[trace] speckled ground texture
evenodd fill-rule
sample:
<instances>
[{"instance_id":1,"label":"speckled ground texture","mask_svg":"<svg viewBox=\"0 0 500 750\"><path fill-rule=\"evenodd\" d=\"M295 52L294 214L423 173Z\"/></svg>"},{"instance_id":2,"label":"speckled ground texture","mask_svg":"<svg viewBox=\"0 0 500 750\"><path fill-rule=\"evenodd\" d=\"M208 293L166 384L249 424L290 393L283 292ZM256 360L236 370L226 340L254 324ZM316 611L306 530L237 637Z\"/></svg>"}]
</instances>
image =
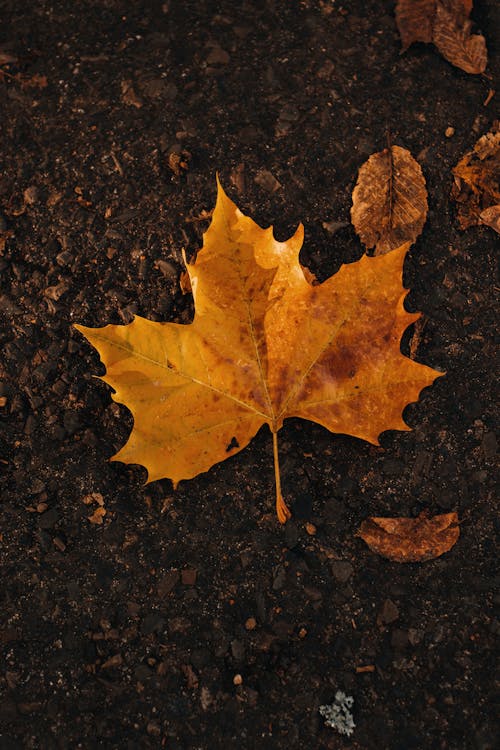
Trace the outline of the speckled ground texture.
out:
<instances>
[{"instance_id":1,"label":"speckled ground texture","mask_svg":"<svg viewBox=\"0 0 500 750\"><path fill-rule=\"evenodd\" d=\"M488 39L490 78L465 74L442 59L430 45L417 45L401 56L392 2L208 1L165 2L0 0L0 50L16 58L0 86L0 229L9 235L0 256L0 465L1 472L0 741L1 750L98 748L187 750L316 748L493 750L494 744L493 682L495 542L494 470L494 260L498 237L486 226L459 232L451 199L452 167L494 122L499 93L484 107L498 64L498 7L493 0L477 2L472 18ZM404 265L408 309L423 311L425 324L415 357L447 374L404 411L412 432L385 432L379 448L296 419L285 423L281 438L282 480L294 519L282 528L274 516L271 434L263 428L245 450L173 492L168 479L145 486L143 468L107 461L125 442L131 427L131 413L111 401L109 389L92 375L104 372L96 353L71 326L129 322L135 312L154 320L190 323L193 301L179 289L183 247L190 258L200 246L215 197L215 172L243 211L284 240L302 220L307 235L301 259L322 280L363 254L350 222L350 197L361 163L386 145L388 132L393 143L409 148L421 164L429 190L429 220ZM433 514L457 509L462 522L460 540L452 551L434 562L400 565L374 555L354 533L367 515L416 515L425 507ZM317 708L332 702L338 689L354 697L355 732L348 738L325 726ZM99 500L108 511L101 526L88 521ZM411 328L402 345L408 352Z\"/></svg>"}]
</instances>

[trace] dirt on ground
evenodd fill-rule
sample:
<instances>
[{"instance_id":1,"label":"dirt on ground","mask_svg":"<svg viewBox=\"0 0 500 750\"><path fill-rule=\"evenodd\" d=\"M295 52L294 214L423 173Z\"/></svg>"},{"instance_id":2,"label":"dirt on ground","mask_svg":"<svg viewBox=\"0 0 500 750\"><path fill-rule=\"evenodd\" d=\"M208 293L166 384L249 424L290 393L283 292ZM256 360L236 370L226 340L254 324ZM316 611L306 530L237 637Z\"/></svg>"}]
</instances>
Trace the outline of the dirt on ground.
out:
<instances>
[{"instance_id":1,"label":"dirt on ground","mask_svg":"<svg viewBox=\"0 0 500 750\"><path fill-rule=\"evenodd\" d=\"M485 225L460 232L450 195L453 167L498 118L498 47L499 9L494 0L476 1L472 20L486 37L490 57L486 75L469 75L445 61L431 44L415 44L402 56L392 1L144 0L0 1L0 248L0 560L0 746L2 750L84 748L194 750L322 748L493 750L496 734L492 707L495 621L494 389L495 263L498 235ZM264 427L245 450L173 491L169 479L145 485L145 469L108 460L125 443L133 422L129 411L112 401L109 388L92 376L105 372L97 354L71 324L129 323L136 313L154 321L191 322L192 296L181 292L182 250L191 258L200 247L214 201L216 171L231 198L263 227L273 223L278 240L287 238L302 220L307 238L300 259L321 281L364 252L350 222L351 195L359 167L389 140L410 150L422 167L429 195L429 220L405 262L408 309L423 311L415 359L447 373L404 411L412 432L384 432L380 448L300 420L287 420L281 434L282 483L294 518L282 527L275 517L271 435ZM397 564L372 553L354 533L367 516L416 516L426 508L430 513L459 512L461 539L449 553L427 563ZM325 724L318 707L334 703L337 690L353 698L354 733L347 737ZM401 346L407 354L415 330L410 328Z\"/></svg>"}]
</instances>

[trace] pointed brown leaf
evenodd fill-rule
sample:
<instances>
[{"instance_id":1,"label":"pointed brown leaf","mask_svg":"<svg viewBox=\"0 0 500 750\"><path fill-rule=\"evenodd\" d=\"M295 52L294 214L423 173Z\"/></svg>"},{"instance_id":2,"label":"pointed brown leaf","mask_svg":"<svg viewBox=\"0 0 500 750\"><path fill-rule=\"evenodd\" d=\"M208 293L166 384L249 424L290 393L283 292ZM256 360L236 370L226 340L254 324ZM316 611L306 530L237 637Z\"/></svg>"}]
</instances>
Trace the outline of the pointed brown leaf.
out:
<instances>
[{"instance_id":1,"label":"pointed brown leaf","mask_svg":"<svg viewBox=\"0 0 500 750\"><path fill-rule=\"evenodd\" d=\"M374 255L382 255L407 243L408 247L412 244L422 231L427 216L427 195L425 179L419 165L407 149L395 145L390 150L386 149L371 156L360 169L357 183L353 191L351 215L352 222L361 240L368 249L375 248Z\"/></svg>"},{"instance_id":2,"label":"pointed brown leaf","mask_svg":"<svg viewBox=\"0 0 500 750\"><path fill-rule=\"evenodd\" d=\"M402 44L402 52L406 51L411 44L415 42L424 42L428 43L432 42L433 36L433 23L436 6L436 0L398 0L395 12L397 24Z\"/></svg>"},{"instance_id":3,"label":"pointed brown leaf","mask_svg":"<svg viewBox=\"0 0 500 750\"><path fill-rule=\"evenodd\" d=\"M433 29L433 41L439 51L446 60L455 66L470 74L479 74L485 71L487 63L487 52L485 38L479 34L471 35L471 22L464 18L463 5L459 2L446 3L438 2L436 6L436 12Z\"/></svg>"},{"instance_id":4,"label":"pointed brown leaf","mask_svg":"<svg viewBox=\"0 0 500 750\"><path fill-rule=\"evenodd\" d=\"M372 551L395 562L421 562L438 557L452 548L459 538L458 514L454 512L430 517L424 512L416 518L392 518L372 517L364 520L357 534L363 539Z\"/></svg>"},{"instance_id":5,"label":"pointed brown leaf","mask_svg":"<svg viewBox=\"0 0 500 750\"><path fill-rule=\"evenodd\" d=\"M480 138L475 145L473 150L467 153L457 164L453 169L455 183L452 188L451 194L458 204L458 221L462 230L471 226L483 223L491 224L487 214L486 221L483 216L483 212L493 206L500 204L500 128L497 124L490 132Z\"/></svg>"}]
</instances>

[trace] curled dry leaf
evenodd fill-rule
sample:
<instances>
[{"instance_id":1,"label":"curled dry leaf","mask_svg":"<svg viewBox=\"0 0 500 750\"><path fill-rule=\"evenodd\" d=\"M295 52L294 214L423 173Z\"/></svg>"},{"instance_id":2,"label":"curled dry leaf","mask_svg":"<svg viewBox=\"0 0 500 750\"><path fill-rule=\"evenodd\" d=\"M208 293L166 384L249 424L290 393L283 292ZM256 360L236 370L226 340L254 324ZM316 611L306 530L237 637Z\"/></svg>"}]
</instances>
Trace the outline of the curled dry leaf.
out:
<instances>
[{"instance_id":1,"label":"curled dry leaf","mask_svg":"<svg viewBox=\"0 0 500 750\"><path fill-rule=\"evenodd\" d=\"M421 232L427 216L427 195L425 179L419 165L407 149L395 145L371 156L360 169L358 179L352 195L353 202L351 213L352 222L361 240L368 249L375 248L374 255L382 255L405 244L407 250Z\"/></svg>"},{"instance_id":2,"label":"curled dry leaf","mask_svg":"<svg viewBox=\"0 0 500 750\"><path fill-rule=\"evenodd\" d=\"M487 64L487 52L485 38L479 34L471 34L471 23L469 19L472 8L472 0L398 0L396 7L396 19L402 43L403 52L414 42L434 43L444 58L452 64L468 73L477 74L484 72Z\"/></svg>"},{"instance_id":3,"label":"curled dry leaf","mask_svg":"<svg viewBox=\"0 0 500 750\"><path fill-rule=\"evenodd\" d=\"M416 518L392 518L372 517L363 521L357 535L363 539L372 551L395 562L421 562L438 557L452 548L459 538L458 514L454 512L430 517L424 512Z\"/></svg>"},{"instance_id":4,"label":"curled dry leaf","mask_svg":"<svg viewBox=\"0 0 500 750\"><path fill-rule=\"evenodd\" d=\"M483 223L490 224L491 217L490 213L483 217L485 210L498 205L500 201L500 127L496 122L493 129L478 140L473 149L462 158L453 169L455 179L451 194L458 204L458 221L462 230L471 226ZM494 220L495 212L491 212Z\"/></svg>"},{"instance_id":5,"label":"curled dry leaf","mask_svg":"<svg viewBox=\"0 0 500 750\"><path fill-rule=\"evenodd\" d=\"M407 404L417 400L421 390L443 374L401 355L400 342L404 330L420 316L404 310L406 291L402 285L404 247L378 258L363 257L357 262L342 266L336 275L317 285L308 281L300 265L299 254L303 238L302 224L287 242L276 242L271 228L262 229L236 207L219 185L216 207L195 262L187 265L195 306L194 322L186 325L153 322L138 316L129 325L110 325L95 329L77 326L98 351L108 371L102 379L114 389L113 399L129 408L135 421L131 436L114 459L147 467L149 482L168 476L175 483L195 476L246 447L261 426L267 424L272 432L276 488L276 507L281 523L291 515L281 495L277 435L286 417L299 417L317 422L333 432L352 435L378 445L378 434L387 429L408 430L401 413Z\"/></svg>"},{"instance_id":6,"label":"curled dry leaf","mask_svg":"<svg viewBox=\"0 0 500 750\"><path fill-rule=\"evenodd\" d=\"M467 20L462 21L461 5L460 0L455 0L451 3L437 2L433 33L433 41L439 51L446 60L455 66L470 74L480 74L485 71L487 64L487 51L485 38L479 34L471 34L471 22Z\"/></svg>"}]
</instances>

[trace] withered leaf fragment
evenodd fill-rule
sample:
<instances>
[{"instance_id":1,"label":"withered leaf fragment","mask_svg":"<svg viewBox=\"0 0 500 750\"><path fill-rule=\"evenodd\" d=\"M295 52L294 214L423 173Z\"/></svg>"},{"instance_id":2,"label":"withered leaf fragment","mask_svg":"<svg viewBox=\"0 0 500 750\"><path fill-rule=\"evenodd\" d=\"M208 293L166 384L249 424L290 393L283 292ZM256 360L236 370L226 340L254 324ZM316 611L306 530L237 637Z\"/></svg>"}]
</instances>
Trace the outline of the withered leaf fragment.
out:
<instances>
[{"instance_id":1,"label":"withered leaf fragment","mask_svg":"<svg viewBox=\"0 0 500 750\"><path fill-rule=\"evenodd\" d=\"M433 24L435 13L436 0L398 0L395 11L396 20L402 44L402 52L406 51L410 45L416 42L432 43L433 34Z\"/></svg>"},{"instance_id":2,"label":"withered leaf fragment","mask_svg":"<svg viewBox=\"0 0 500 750\"><path fill-rule=\"evenodd\" d=\"M103 519L107 512L104 507L98 507L88 518L91 524L102 525L103 523Z\"/></svg>"},{"instance_id":3,"label":"withered leaf fragment","mask_svg":"<svg viewBox=\"0 0 500 750\"><path fill-rule=\"evenodd\" d=\"M485 38L479 34L471 34L471 23L468 19L470 9L465 16L463 4L460 0L448 0L448 2L437 2L433 33L433 41L439 51L446 60L455 66L470 74L480 74L485 71L487 63L487 52Z\"/></svg>"},{"instance_id":4,"label":"withered leaf fragment","mask_svg":"<svg viewBox=\"0 0 500 750\"><path fill-rule=\"evenodd\" d=\"M414 42L433 43L448 62L470 74L479 74L485 71L487 63L487 52L485 38L479 34L471 34L471 23L469 19L473 4L471 0L398 0L396 7L396 19L402 43L402 53Z\"/></svg>"},{"instance_id":5,"label":"withered leaf fragment","mask_svg":"<svg viewBox=\"0 0 500 750\"><path fill-rule=\"evenodd\" d=\"M481 221L492 228L498 233L500 234L500 205L495 205L488 208L481 212L480 217Z\"/></svg>"},{"instance_id":6,"label":"withered leaf fragment","mask_svg":"<svg viewBox=\"0 0 500 750\"><path fill-rule=\"evenodd\" d=\"M454 181L451 194L458 204L458 220L461 230L483 223L491 224L492 217L489 213L484 216L485 210L500 204L500 126L496 122L491 131L480 138L475 145L472 151L468 152L457 164L453 169Z\"/></svg>"},{"instance_id":7,"label":"withered leaf fragment","mask_svg":"<svg viewBox=\"0 0 500 750\"><path fill-rule=\"evenodd\" d=\"M352 195L353 204L351 210L352 222L363 243L368 249L375 248L374 255L382 255L405 244L407 249L421 233L427 214L427 195L425 179L419 165L407 149L395 145L371 156L360 169L358 179Z\"/></svg>"},{"instance_id":8,"label":"withered leaf fragment","mask_svg":"<svg viewBox=\"0 0 500 750\"><path fill-rule=\"evenodd\" d=\"M363 539L372 551L393 561L402 563L413 562L422 562L438 557L452 548L459 538L458 514L454 512L430 517L424 511L416 518L394 518L372 517L363 521L357 535Z\"/></svg>"},{"instance_id":9,"label":"withered leaf fragment","mask_svg":"<svg viewBox=\"0 0 500 750\"><path fill-rule=\"evenodd\" d=\"M97 349L108 371L102 379L114 389L113 399L129 407L135 421L128 442L113 459L146 466L149 482L168 476L175 483L193 477L244 448L264 423L272 431L278 519L284 523L291 514L281 496L277 435L286 417L299 417L317 422L333 432L350 434L378 445L378 435L386 429L409 430L401 415L404 408L441 374L400 354L400 341L404 330L420 316L404 311L405 290L401 283L405 248L377 258L363 257L358 262L342 266L336 275L319 284L309 283L298 259L303 237L302 224L287 242L276 242L271 228L263 229L241 212L219 186L215 211L195 262L187 265L195 306L194 321L187 325L153 322L138 316L128 325L109 325L97 329L76 326Z\"/></svg>"}]
</instances>

